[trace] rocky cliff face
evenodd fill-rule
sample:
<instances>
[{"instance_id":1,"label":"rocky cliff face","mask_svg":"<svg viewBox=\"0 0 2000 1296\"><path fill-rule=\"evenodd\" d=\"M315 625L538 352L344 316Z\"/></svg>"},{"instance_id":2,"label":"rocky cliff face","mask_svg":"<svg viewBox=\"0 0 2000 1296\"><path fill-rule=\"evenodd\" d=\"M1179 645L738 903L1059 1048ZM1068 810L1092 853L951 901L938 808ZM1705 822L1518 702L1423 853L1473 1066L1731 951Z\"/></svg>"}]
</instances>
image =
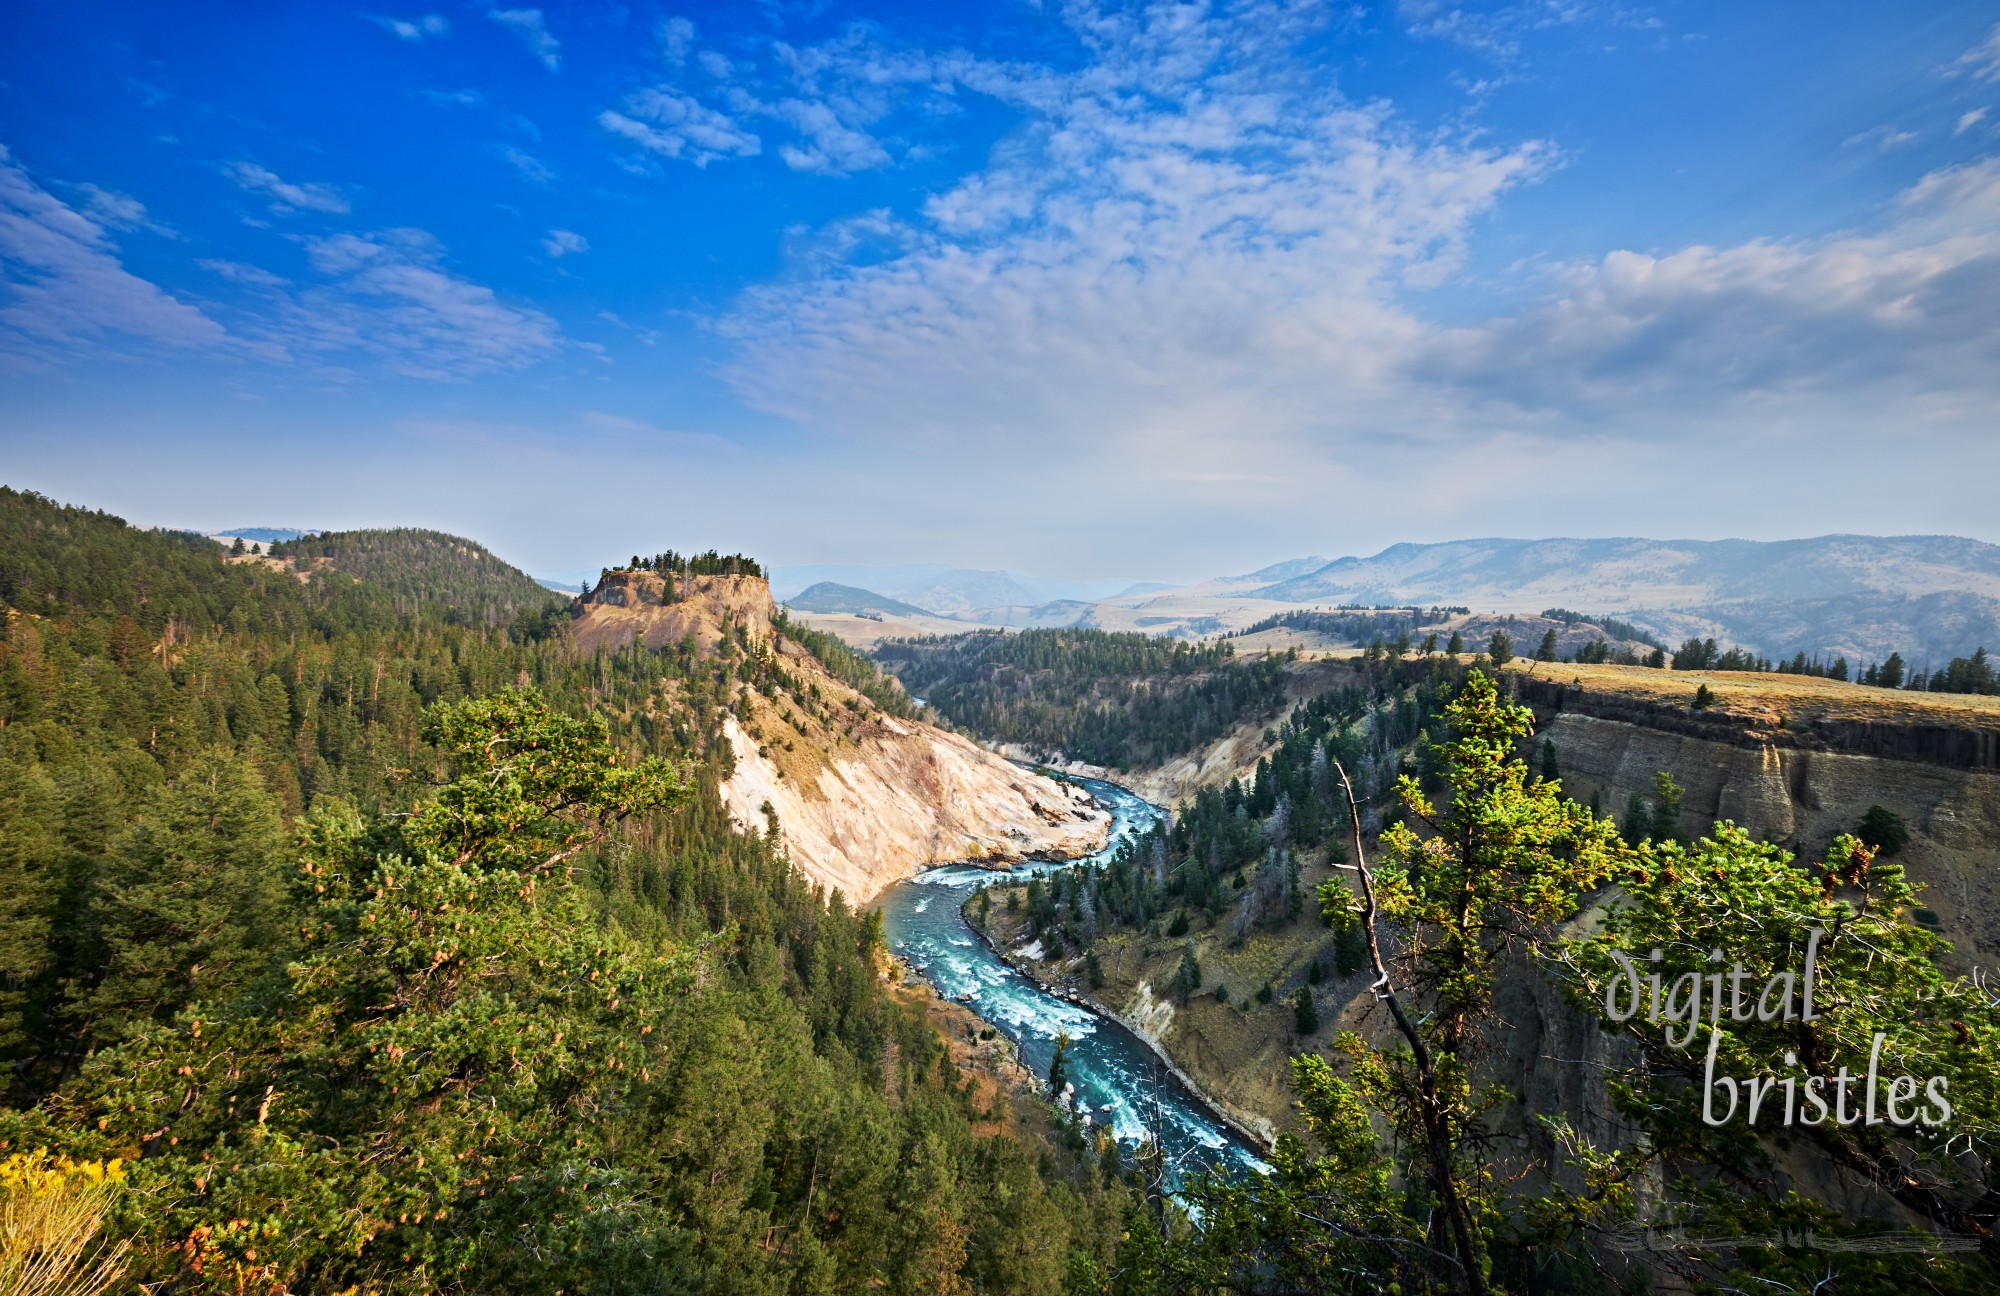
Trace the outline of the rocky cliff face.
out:
<instances>
[{"instance_id":1,"label":"rocky cliff face","mask_svg":"<svg viewBox=\"0 0 2000 1296\"><path fill-rule=\"evenodd\" d=\"M793 862L815 881L863 904L888 885L935 864L961 860L1003 866L1027 858L1070 858L1102 847L1110 818L1077 788L1028 772L960 737L923 723L887 715L860 692L837 679L801 645L774 632L769 587L761 577L682 577L669 596L665 580L650 572L613 572L580 604L572 635L581 648L665 647L692 639L703 657L769 656L779 682L761 688L735 682L724 730L735 765L720 791L733 819L746 830L779 832Z\"/></svg>"},{"instance_id":2,"label":"rocky cliff face","mask_svg":"<svg viewBox=\"0 0 2000 1296\"><path fill-rule=\"evenodd\" d=\"M767 582L761 577L677 576L670 594L665 577L648 571L609 572L580 604L573 636L583 649L629 645L637 637L645 647L657 649L682 641L692 633L702 654L712 654L726 632L741 625L753 639L769 640L773 606Z\"/></svg>"},{"instance_id":3,"label":"rocky cliff face","mask_svg":"<svg viewBox=\"0 0 2000 1296\"><path fill-rule=\"evenodd\" d=\"M1841 832L1852 832L1871 805L1880 805L1903 818L1912 838L1896 859L1926 888L1924 900L1964 966L1991 959L2000 946L2000 765L1994 758L2000 734L1975 713L1905 721L1805 717L1781 730L1745 714L1704 715L1633 698L1522 680L1518 693L1543 719L1537 737L1554 743L1565 793L1618 815L1634 793L1651 800L1656 772L1667 771L1684 790L1679 829L1689 837L1704 834L1722 818L1811 856Z\"/></svg>"},{"instance_id":4,"label":"rocky cliff face","mask_svg":"<svg viewBox=\"0 0 2000 1296\"><path fill-rule=\"evenodd\" d=\"M791 858L823 885L840 888L852 901L865 902L886 886L936 864L961 861L1004 867L1026 858L1073 858L1099 849L1105 840L1109 819L1081 790L1025 771L963 739L922 724L879 715L848 743L820 743L809 762L780 760L732 716L725 724L737 766L722 790L733 819L748 827L764 828L773 815Z\"/></svg>"}]
</instances>

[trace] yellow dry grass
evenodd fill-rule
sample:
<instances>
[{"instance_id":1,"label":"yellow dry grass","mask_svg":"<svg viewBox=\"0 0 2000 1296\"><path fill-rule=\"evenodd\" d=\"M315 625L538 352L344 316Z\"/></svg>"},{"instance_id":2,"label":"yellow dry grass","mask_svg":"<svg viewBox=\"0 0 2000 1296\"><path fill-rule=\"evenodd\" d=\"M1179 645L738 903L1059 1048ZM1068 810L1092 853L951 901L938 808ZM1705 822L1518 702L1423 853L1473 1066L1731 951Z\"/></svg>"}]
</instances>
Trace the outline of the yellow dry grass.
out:
<instances>
[{"instance_id":1,"label":"yellow dry grass","mask_svg":"<svg viewBox=\"0 0 2000 1296\"><path fill-rule=\"evenodd\" d=\"M1505 670L1604 693L1685 706L1703 684L1715 695L1714 711L1772 725L1781 716L1789 723L1814 719L1970 728L2000 727L2000 697L1912 692L1789 674L1710 671L1676 671L1630 666L1515 661Z\"/></svg>"},{"instance_id":2,"label":"yellow dry grass","mask_svg":"<svg viewBox=\"0 0 2000 1296\"><path fill-rule=\"evenodd\" d=\"M111 1198L123 1185L123 1168L120 1162L78 1162L38 1152L11 1156L0 1162L0 1296L94 1296L109 1289L122 1275L127 1242L111 1242L101 1236L104 1215Z\"/></svg>"}]
</instances>

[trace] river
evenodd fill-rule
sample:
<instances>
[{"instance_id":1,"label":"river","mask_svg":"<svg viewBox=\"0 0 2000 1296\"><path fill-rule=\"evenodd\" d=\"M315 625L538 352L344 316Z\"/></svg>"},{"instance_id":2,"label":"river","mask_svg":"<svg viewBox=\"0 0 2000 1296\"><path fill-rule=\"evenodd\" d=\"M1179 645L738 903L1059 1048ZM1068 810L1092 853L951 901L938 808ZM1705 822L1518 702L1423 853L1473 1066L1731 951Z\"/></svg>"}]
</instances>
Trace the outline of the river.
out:
<instances>
[{"instance_id":1,"label":"river","mask_svg":"<svg viewBox=\"0 0 2000 1296\"><path fill-rule=\"evenodd\" d=\"M1023 879L1072 865L1066 863L1031 863L1003 872L963 865L938 867L885 890L878 899L890 948L944 995L958 1000L1018 1044L1024 1063L1038 1075L1047 1075L1060 1030L1073 1037L1067 1065L1079 1106L1097 1126L1108 1124L1128 1155L1146 1136L1153 1121L1156 1092L1161 1141L1177 1184L1199 1168L1230 1175L1266 1168L1258 1153L1158 1062L1149 1047L1121 1024L1049 993L1002 961L964 919L961 907L982 883ZM1105 861L1122 840L1148 829L1164 812L1120 786L1097 780L1076 780L1115 815L1107 847L1090 861Z\"/></svg>"}]
</instances>

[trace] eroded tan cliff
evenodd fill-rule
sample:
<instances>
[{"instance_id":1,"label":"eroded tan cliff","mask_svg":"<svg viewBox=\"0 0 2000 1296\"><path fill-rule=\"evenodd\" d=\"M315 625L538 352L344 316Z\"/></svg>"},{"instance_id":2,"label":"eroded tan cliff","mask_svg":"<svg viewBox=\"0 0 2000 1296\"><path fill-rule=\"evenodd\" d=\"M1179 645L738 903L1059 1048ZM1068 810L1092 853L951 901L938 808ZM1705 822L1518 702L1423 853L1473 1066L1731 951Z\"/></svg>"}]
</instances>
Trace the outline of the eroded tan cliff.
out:
<instances>
[{"instance_id":1,"label":"eroded tan cliff","mask_svg":"<svg viewBox=\"0 0 2000 1296\"><path fill-rule=\"evenodd\" d=\"M733 820L747 830L778 831L793 862L812 879L858 903L933 864L965 860L999 867L1027 858L1070 858L1102 847L1110 818L1079 789L1033 773L934 725L886 714L862 692L840 680L798 642L777 631L767 583L759 577L682 577L671 586L651 572L612 572L580 606L572 634L584 649L663 648L693 640L698 653L723 668L755 656L773 668L763 672L730 669L730 712L722 721L735 766L720 790Z\"/></svg>"}]
</instances>

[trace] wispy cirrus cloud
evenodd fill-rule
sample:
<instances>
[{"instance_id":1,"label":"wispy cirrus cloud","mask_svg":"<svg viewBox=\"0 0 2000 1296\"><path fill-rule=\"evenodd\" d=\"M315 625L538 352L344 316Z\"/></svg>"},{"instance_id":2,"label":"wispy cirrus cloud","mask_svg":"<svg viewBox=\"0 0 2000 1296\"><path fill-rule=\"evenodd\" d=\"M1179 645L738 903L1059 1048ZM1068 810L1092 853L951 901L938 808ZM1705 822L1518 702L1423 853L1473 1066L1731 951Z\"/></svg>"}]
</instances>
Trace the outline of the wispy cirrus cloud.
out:
<instances>
[{"instance_id":1,"label":"wispy cirrus cloud","mask_svg":"<svg viewBox=\"0 0 2000 1296\"><path fill-rule=\"evenodd\" d=\"M273 289L286 287L289 281L260 267L241 262L215 258L197 259L196 264L230 283L261 289Z\"/></svg>"},{"instance_id":2,"label":"wispy cirrus cloud","mask_svg":"<svg viewBox=\"0 0 2000 1296\"><path fill-rule=\"evenodd\" d=\"M224 166L224 173L244 191L265 198L273 212L284 214L307 211L329 214L346 214L351 209L348 200L334 186L318 183L295 183L286 181L266 167L247 161L235 161Z\"/></svg>"},{"instance_id":3,"label":"wispy cirrus cloud","mask_svg":"<svg viewBox=\"0 0 2000 1296\"><path fill-rule=\"evenodd\" d=\"M431 13L410 19L405 19L386 16L369 15L369 20L403 41L410 43L418 43L448 35L451 29L449 21L442 14Z\"/></svg>"},{"instance_id":4,"label":"wispy cirrus cloud","mask_svg":"<svg viewBox=\"0 0 2000 1296\"><path fill-rule=\"evenodd\" d=\"M423 230L398 229L369 234L342 234L306 239L304 245L309 263L322 281L289 296L272 330L272 339L297 352L312 353L330 362L363 357L405 377L458 380L486 372L519 368L550 356L561 343L555 320L529 305L504 302L492 289L449 270L441 243Z\"/></svg>"},{"instance_id":5,"label":"wispy cirrus cloud","mask_svg":"<svg viewBox=\"0 0 2000 1296\"><path fill-rule=\"evenodd\" d=\"M1843 147L1870 146L1882 152L1888 152L1917 143L1919 136L1915 132L1898 128L1893 125L1885 124L1854 134L1843 140Z\"/></svg>"},{"instance_id":6,"label":"wispy cirrus cloud","mask_svg":"<svg viewBox=\"0 0 2000 1296\"><path fill-rule=\"evenodd\" d=\"M560 70L560 43L548 30L543 11L537 8L497 9L487 10L487 18L513 33L532 54L552 73Z\"/></svg>"},{"instance_id":7,"label":"wispy cirrus cloud","mask_svg":"<svg viewBox=\"0 0 2000 1296\"><path fill-rule=\"evenodd\" d=\"M1541 307L1481 326L1435 334L1413 358L1414 371L1528 412L1563 412L1587 421L1621 409L1657 409L1671 419L1783 404L1837 417L1858 410L1900 411L1903 419L1979 413L2000 403L2000 320L1990 306L2000 299L2000 159L1932 172L1898 197L1881 229L1803 241L1759 240L1731 247L1696 246L1661 255L1624 251L1557 271L1557 293Z\"/></svg>"},{"instance_id":8,"label":"wispy cirrus cloud","mask_svg":"<svg viewBox=\"0 0 2000 1296\"><path fill-rule=\"evenodd\" d=\"M1384 107L1355 105L1298 73L1294 46L1313 29L1307 14L1273 3L1217 16L1076 6L1067 12L1090 58L1073 71L992 63L961 53L920 56L851 42L795 52L796 63L830 96L854 81L952 87L1015 107L1024 122L984 167L937 194L898 232L866 230L871 247L900 246L884 257L817 263L806 276L751 292L719 327L738 349L728 374L745 400L829 433L960 444L1003 438L1016 447L1144 445L1194 474L1295 439L1307 427L1373 420L1407 400L1395 369L1424 328L1398 294L1437 281L1459 263L1472 226L1505 193L1545 171L1552 153L1538 142L1502 148L1412 135Z\"/></svg>"},{"instance_id":9,"label":"wispy cirrus cloud","mask_svg":"<svg viewBox=\"0 0 2000 1296\"><path fill-rule=\"evenodd\" d=\"M132 196L87 182L76 186L76 190L84 199L84 212L99 224L121 230L136 230L149 226L145 204Z\"/></svg>"},{"instance_id":10,"label":"wispy cirrus cloud","mask_svg":"<svg viewBox=\"0 0 2000 1296\"><path fill-rule=\"evenodd\" d=\"M707 106L689 95L668 88L652 88L629 93L621 103L622 111L604 110L596 119L603 129L661 157L687 160L700 167L723 157L750 157L761 152L761 138L743 128L727 114Z\"/></svg>"},{"instance_id":11,"label":"wispy cirrus cloud","mask_svg":"<svg viewBox=\"0 0 2000 1296\"><path fill-rule=\"evenodd\" d=\"M1397 11L1407 29L1416 35L1442 40L1481 52L1504 64L1518 59L1528 33L1593 24L1608 28L1649 31L1663 27L1661 19L1644 9L1622 4L1606 5L1583 0L1525 0L1495 5L1465 5L1443 0L1399 0Z\"/></svg>"},{"instance_id":12,"label":"wispy cirrus cloud","mask_svg":"<svg viewBox=\"0 0 2000 1296\"><path fill-rule=\"evenodd\" d=\"M223 327L195 306L182 301L125 268L103 224L57 199L0 145L0 328L0 351L14 364L46 365L79 350L123 352L135 348L214 348L230 342ZM105 195L114 214L136 222L144 220L143 206L121 196L90 186L90 199Z\"/></svg>"},{"instance_id":13,"label":"wispy cirrus cloud","mask_svg":"<svg viewBox=\"0 0 2000 1296\"><path fill-rule=\"evenodd\" d=\"M1951 64L1949 71L1971 75L1977 79L1987 81L2000 81L2000 23L1996 23L1982 42L1967 51Z\"/></svg>"},{"instance_id":14,"label":"wispy cirrus cloud","mask_svg":"<svg viewBox=\"0 0 2000 1296\"><path fill-rule=\"evenodd\" d=\"M487 102L483 93L475 88L468 88L455 91L426 90L419 92L422 98L433 105L443 107L455 107L476 109L485 107Z\"/></svg>"},{"instance_id":15,"label":"wispy cirrus cloud","mask_svg":"<svg viewBox=\"0 0 2000 1296\"><path fill-rule=\"evenodd\" d=\"M231 360L311 366L323 375L366 362L405 376L450 380L528 365L556 352L562 341L554 320L533 307L505 302L493 290L451 270L438 240L414 229L300 239L312 277L302 284L245 261L205 257L193 263L231 290L197 308L126 269L104 225L52 195L0 146L0 365L47 367L110 355L202 351ZM132 221L144 219L128 202L112 208Z\"/></svg>"},{"instance_id":16,"label":"wispy cirrus cloud","mask_svg":"<svg viewBox=\"0 0 2000 1296\"><path fill-rule=\"evenodd\" d=\"M890 141L876 132L880 123L915 100L944 104L965 85L1006 76L1004 69L955 52L940 55L890 46L872 29L857 24L832 41L810 47L772 41L760 66L700 45L699 28L686 18L672 18L659 28L660 60L668 78L625 95L618 109L600 113L601 127L657 155L705 165L724 157L753 157L762 152L764 129L781 136L776 155L793 171L835 176L890 166L909 150L908 141Z\"/></svg>"},{"instance_id":17,"label":"wispy cirrus cloud","mask_svg":"<svg viewBox=\"0 0 2000 1296\"><path fill-rule=\"evenodd\" d=\"M1891 204L1871 227L1824 238L1613 252L1589 261L1511 272L1540 302L1472 325L1440 326L1425 310L1430 287L1456 282L1482 219L1562 161L1550 145L1413 131L1388 104L1354 104L1300 68L1303 11L1276 4L1196 13L1074 5L1064 12L1087 57L1070 66L999 64L964 53L884 48L877 34L792 52L825 102L856 81L992 99L1021 118L986 160L907 215L871 210L792 237L792 273L747 293L714 326L734 350L723 371L743 400L837 444L899 447L952 479L1019 480L1022 489L1061 491L1020 466L1061 461L1099 484L1074 506L1144 511L1187 498L1251 526L1275 500L1329 498L1358 478L1417 476L1444 503L1497 490L1499 465L1557 457L1614 481L1619 461L1661 463L1660 453L1787 456L1806 428L1924 425L1959 446L1988 435L2000 392L2000 161L1936 171ZM1893 128L1856 142L1895 148Z\"/></svg>"},{"instance_id":18,"label":"wispy cirrus cloud","mask_svg":"<svg viewBox=\"0 0 2000 1296\"><path fill-rule=\"evenodd\" d=\"M559 259L565 256L578 254L588 251L590 245L586 237L573 231L562 229L551 229L542 243L545 253L552 258Z\"/></svg>"},{"instance_id":19,"label":"wispy cirrus cloud","mask_svg":"<svg viewBox=\"0 0 2000 1296\"><path fill-rule=\"evenodd\" d=\"M528 183L539 186L546 186L554 180L555 172L538 158L516 145L498 142L488 145L488 151L507 164Z\"/></svg>"}]
</instances>

